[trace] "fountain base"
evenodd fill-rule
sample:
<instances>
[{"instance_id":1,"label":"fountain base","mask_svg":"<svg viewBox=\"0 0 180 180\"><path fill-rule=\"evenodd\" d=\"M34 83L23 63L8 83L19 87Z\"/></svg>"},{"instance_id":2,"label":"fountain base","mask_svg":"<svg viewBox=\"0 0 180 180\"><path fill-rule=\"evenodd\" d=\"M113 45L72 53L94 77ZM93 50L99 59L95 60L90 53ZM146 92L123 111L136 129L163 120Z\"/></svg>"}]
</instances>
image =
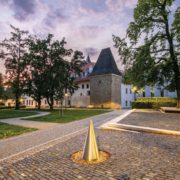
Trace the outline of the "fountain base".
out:
<instances>
[{"instance_id":1,"label":"fountain base","mask_svg":"<svg viewBox=\"0 0 180 180\"><path fill-rule=\"evenodd\" d=\"M108 152L103 151L99 151L99 159L97 160L89 161L85 160L81 157L83 157L83 151L79 151L74 153L71 155L71 160L74 162L81 164L96 164L101 163L109 159L110 155Z\"/></svg>"}]
</instances>

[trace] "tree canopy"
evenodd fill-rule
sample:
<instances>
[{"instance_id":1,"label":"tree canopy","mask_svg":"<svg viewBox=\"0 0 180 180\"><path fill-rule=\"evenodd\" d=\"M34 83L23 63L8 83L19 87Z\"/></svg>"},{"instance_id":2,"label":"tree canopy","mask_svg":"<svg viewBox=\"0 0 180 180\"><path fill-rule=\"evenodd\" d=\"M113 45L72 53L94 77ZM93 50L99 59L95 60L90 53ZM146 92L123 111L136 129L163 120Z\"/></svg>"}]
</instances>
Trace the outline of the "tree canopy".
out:
<instances>
[{"instance_id":1,"label":"tree canopy","mask_svg":"<svg viewBox=\"0 0 180 180\"><path fill-rule=\"evenodd\" d=\"M8 80L11 85L13 91L15 95L16 105L15 109L19 109L20 103L20 96L21 96L23 92L24 82L27 77L28 73L27 68L27 64L24 58L24 55L27 51L27 36L28 32L26 31L21 30L11 25L12 30L11 35L12 36L8 39L4 39L2 43L0 43L1 50L0 57L1 58L5 60L5 64L7 77Z\"/></svg>"},{"instance_id":2,"label":"tree canopy","mask_svg":"<svg viewBox=\"0 0 180 180\"><path fill-rule=\"evenodd\" d=\"M117 36L112 36L115 43L115 47L118 48L118 51L123 63L126 64L125 77L124 75L125 82L130 83L138 87L143 87L146 85L158 85L163 86L170 90L176 90L178 99L177 107L180 108L180 41L180 9L178 6L175 11L172 7L174 4L174 0L139 0L135 9L134 10L134 20L129 25L127 30L127 34L125 38L121 38Z\"/></svg>"},{"instance_id":3,"label":"tree canopy","mask_svg":"<svg viewBox=\"0 0 180 180\"><path fill-rule=\"evenodd\" d=\"M40 108L42 98L46 98L51 110L53 108L54 100L62 101L67 90L71 94L77 86L74 82L74 78L73 74L80 74L83 63L84 58L82 52L78 51L74 51L65 47L67 43L64 37L62 40L56 40L52 34L48 34L46 38L40 38L36 36L28 35L28 31L23 31L12 26L11 39L6 39L0 44L2 48L1 49L0 58L4 59L5 63L6 71L8 82L12 88L16 101L16 109L19 109L21 95L25 94L31 96L38 104L38 108Z\"/></svg>"}]
</instances>

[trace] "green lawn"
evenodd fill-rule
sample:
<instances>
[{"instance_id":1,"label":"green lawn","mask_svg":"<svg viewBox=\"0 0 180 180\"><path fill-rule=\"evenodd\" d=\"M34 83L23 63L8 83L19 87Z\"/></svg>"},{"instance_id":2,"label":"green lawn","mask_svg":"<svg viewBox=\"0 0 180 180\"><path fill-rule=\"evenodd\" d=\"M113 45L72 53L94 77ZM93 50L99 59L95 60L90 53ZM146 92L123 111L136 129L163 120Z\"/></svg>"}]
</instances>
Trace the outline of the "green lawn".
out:
<instances>
[{"instance_id":1,"label":"green lawn","mask_svg":"<svg viewBox=\"0 0 180 180\"><path fill-rule=\"evenodd\" d=\"M1 123L0 121L0 139L8 138L9 137L19 135L23 133L34 131L37 129L31 128L27 128L19 126L11 125L5 123Z\"/></svg>"},{"instance_id":2,"label":"green lawn","mask_svg":"<svg viewBox=\"0 0 180 180\"><path fill-rule=\"evenodd\" d=\"M8 109L0 109L0 119L12 118L17 117L23 117L37 114L37 112L33 112L24 110L14 110L10 109L12 110Z\"/></svg>"},{"instance_id":3,"label":"green lawn","mask_svg":"<svg viewBox=\"0 0 180 180\"><path fill-rule=\"evenodd\" d=\"M64 110L64 115L62 116L59 115L59 110L54 110L50 112L52 113L46 116L41 117L31 118L28 120L39 121L48 122L61 123L65 123L73 121L82 119L93 116L105 113L110 112L109 110L93 110L89 109L91 110L83 109L68 109Z\"/></svg>"}]
</instances>

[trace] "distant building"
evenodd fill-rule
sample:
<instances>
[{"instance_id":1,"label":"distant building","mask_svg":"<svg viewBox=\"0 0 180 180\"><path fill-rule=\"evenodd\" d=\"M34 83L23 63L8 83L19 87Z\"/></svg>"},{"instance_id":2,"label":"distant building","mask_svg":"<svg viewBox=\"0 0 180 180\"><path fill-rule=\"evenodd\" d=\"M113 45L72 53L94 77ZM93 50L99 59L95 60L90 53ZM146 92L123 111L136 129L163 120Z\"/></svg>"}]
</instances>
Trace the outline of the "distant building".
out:
<instances>
[{"instance_id":1,"label":"distant building","mask_svg":"<svg viewBox=\"0 0 180 180\"><path fill-rule=\"evenodd\" d=\"M121 86L120 88L121 82L121 74L117 67L116 63L109 47L108 49L103 49L100 54L93 70L91 74L90 75L90 83L91 89L90 104L92 107L99 108L111 108L113 109L122 107L121 106Z\"/></svg>"},{"instance_id":2,"label":"distant building","mask_svg":"<svg viewBox=\"0 0 180 180\"><path fill-rule=\"evenodd\" d=\"M79 88L74 92L72 96L65 96L63 105L67 107L83 107L106 108L110 108L114 109L119 108L131 108L131 102L135 100L138 97L176 97L176 93L167 91L160 87L156 86L152 87L146 86L143 92L138 94L133 92L132 91L133 86L131 85L124 84L121 82L122 76L121 72L118 69L116 63L112 54L110 48L107 48L102 50L100 54L96 63L91 62L89 55L86 60L86 63L83 67L82 72L80 76L76 78L75 82ZM26 96L24 98L24 102L27 107L36 107L37 103L30 97ZM41 104L43 108L48 106L47 100L43 99ZM56 100L54 106L59 106L59 102Z\"/></svg>"}]
</instances>

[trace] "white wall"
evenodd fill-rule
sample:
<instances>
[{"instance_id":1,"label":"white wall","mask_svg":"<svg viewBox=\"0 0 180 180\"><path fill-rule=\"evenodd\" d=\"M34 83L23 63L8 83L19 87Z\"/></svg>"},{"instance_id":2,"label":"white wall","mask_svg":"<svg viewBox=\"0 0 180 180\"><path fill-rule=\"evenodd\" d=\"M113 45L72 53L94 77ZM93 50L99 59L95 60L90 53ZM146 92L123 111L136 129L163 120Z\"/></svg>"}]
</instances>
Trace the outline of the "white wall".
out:
<instances>
[{"instance_id":1,"label":"white wall","mask_svg":"<svg viewBox=\"0 0 180 180\"><path fill-rule=\"evenodd\" d=\"M134 86L130 85L121 84L121 104L122 108L131 108L131 104L130 102L134 101L135 97L143 97L143 94L138 94L132 93L131 94L130 89ZM146 86L145 89L145 97L151 97L151 91L154 91L154 97L161 97L161 88L154 86L155 87ZM164 90L164 97L171 97L173 98L177 97L176 92L170 92L166 90Z\"/></svg>"},{"instance_id":2,"label":"white wall","mask_svg":"<svg viewBox=\"0 0 180 180\"><path fill-rule=\"evenodd\" d=\"M88 81L84 82L82 82L78 84L79 88L75 91L71 98L71 106L80 107L88 107L90 104L90 95L88 93L90 90L90 82ZM84 85L84 89L83 87Z\"/></svg>"},{"instance_id":3,"label":"white wall","mask_svg":"<svg viewBox=\"0 0 180 180\"><path fill-rule=\"evenodd\" d=\"M124 108L131 108L131 103L134 99L134 93L131 92L132 85L129 85L121 84L121 107Z\"/></svg>"}]
</instances>

